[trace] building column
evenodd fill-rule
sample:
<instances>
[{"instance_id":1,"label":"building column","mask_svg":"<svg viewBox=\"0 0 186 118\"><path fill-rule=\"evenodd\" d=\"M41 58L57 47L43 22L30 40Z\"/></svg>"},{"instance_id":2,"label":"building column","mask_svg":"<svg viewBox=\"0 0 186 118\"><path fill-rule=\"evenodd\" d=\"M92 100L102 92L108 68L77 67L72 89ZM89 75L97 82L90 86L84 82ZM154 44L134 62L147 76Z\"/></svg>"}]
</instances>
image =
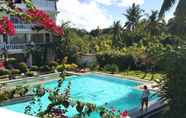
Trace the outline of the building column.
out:
<instances>
[{"instance_id":1,"label":"building column","mask_svg":"<svg viewBox=\"0 0 186 118\"><path fill-rule=\"evenodd\" d=\"M54 61L55 59L55 53L53 49L51 47L48 52L48 56L46 57L48 57L48 61ZM53 42L53 38L51 32L49 35L49 42L52 43Z\"/></svg>"},{"instance_id":2,"label":"building column","mask_svg":"<svg viewBox=\"0 0 186 118\"><path fill-rule=\"evenodd\" d=\"M30 68L32 65L32 55L33 54L29 53L27 59L26 58L27 62L27 64ZM28 43L31 43L31 34L28 33L26 36L27 39L26 39Z\"/></svg>"},{"instance_id":3,"label":"building column","mask_svg":"<svg viewBox=\"0 0 186 118\"><path fill-rule=\"evenodd\" d=\"M7 35L7 43L10 44L10 40L11 40L9 35L8 37Z\"/></svg>"},{"instance_id":4,"label":"building column","mask_svg":"<svg viewBox=\"0 0 186 118\"><path fill-rule=\"evenodd\" d=\"M44 33L43 36L43 43L46 43L46 33Z\"/></svg>"},{"instance_id":5,"label":"building column","mask_svg":"<svg viewBox=\"0 0 186 118\"><path fill-rule=\"evenodd\" d=\"M0 35L0 44L4 43L3 42L3 35Z\"/></svg>"}]
</instances>

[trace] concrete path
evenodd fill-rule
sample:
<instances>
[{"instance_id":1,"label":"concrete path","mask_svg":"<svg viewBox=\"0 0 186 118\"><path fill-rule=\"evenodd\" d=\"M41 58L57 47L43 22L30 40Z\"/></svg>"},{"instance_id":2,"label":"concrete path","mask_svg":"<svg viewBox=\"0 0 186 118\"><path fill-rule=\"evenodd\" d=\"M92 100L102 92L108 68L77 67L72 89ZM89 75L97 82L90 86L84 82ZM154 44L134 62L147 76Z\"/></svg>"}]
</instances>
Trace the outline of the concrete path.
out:
<instances>
[{"instance_id":1,"label":"concrete path","mask_svg":"<svg viewBox=\"0 0 186 118\"><path fill-rule=\"evenodd\" d=\"M32 116L31 116L23 114L24 113L20 113L12 111L6 109L0 108L0 117L3 118L37 118Z\"/></svg>"}]
</instances>

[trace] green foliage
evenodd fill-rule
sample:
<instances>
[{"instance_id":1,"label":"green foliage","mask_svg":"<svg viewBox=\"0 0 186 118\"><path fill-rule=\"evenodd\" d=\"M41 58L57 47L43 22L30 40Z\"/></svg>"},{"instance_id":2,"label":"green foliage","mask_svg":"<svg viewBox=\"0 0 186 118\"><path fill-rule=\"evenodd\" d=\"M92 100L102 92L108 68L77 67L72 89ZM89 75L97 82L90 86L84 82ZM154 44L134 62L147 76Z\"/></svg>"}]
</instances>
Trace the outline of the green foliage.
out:
<instances>
[{"instance_id":1,"label":"green foliage","mask_svg":"<svg viewBox=\"0 0 186 118\"><path fill-rule=\"evenodd\" d=\"M104 66L104 70L107 71L111 72L112 73L118 72L119 70L118 66L115 64L109 65L111 64L108 64Z\"/></svg>"},{"instance_id":2,"label":"green foliage","mask_svg":"<svg viewBox=\"0 0 186 118\"><path fill-rule=\"evenodd\" d=\"M52 67L51 69L48 65L43 65L45 66L42 66L39 68L40 72L48 72L52 71Z\"/></svg>"},{"instance_id":3,"label":"green foliage","mask_svg":"<svg viewBox=\"0 0 186 118\"><path fill-rule=\"evenodd\" d=\"M122 27L120 23L120 21L116 21L118 22L114 22L113 28L113 32L112 45L114 48L121 48L123 46L122 37L121 38L122 32Z\"/></svg>"},{"instance_id":4,"label":"green foliage","mask_svg":"<svg viewBox=\"0 0 186 118\"><path fill-rule=\"evenodd\" d=\"M35 65L33 65L30 69L30 71L38 71L39 69L39 67Z\"/></svg>"},{"instance_id":5,"label":"green foliage","mask_svg":"<svg viewBox=\"0 0 186 118\"><path fill-rule=\"evenodd\" d=\"M0 76L5 75L9 75L10 73L10 71L6 69L1 69L0 72Z\"/></svg>"},{"instance_id":6,"label":"green foliage","mask_svg":"<svg viewBox=\"0 0 186 118\"><path fill-rule=\"evenodd\" d=\"M12 69L11 72L12 75L19 75L21 73L19 69Z\"/></svg>"},{"instance_id":7,"label":"green foliage","mask_svg":"<svg viewBox=\"0 0 186 118\"><path fill-rule=\"evenodd\" d=\"M122 70L130 68L135 68L135 60L132 55L128 54L118 51L109 51L107 52L102 52L97 54L97 60L100 66L103 67L108 64L114 64L118 65L119 69Z\"/></svg>"},{"instance_id":8,"label":"green foliage","mask_svg":"<svg viewBox=\"0 0 186 118\"><path fill-rule=\"evenodd\" d=\"M52 68L56 68L58 64L56 61L50 61L48 65Z\"/></svg>"},{"instance_id":9,"label":"green foliage","mask_svg":"<svg viewBox=\"0 0 186 118\"><path fill-rule=\"evenodd\" d=\"M94 71L99 70L100 67L98 63L97 62L93 62L87 66L89 67L87 68L91 68L89 69L93 71L96 70Z\"/></svg>"},{"instance_id":10,"label":"green foliage","mask_svg":"<svg viewBox=\"0 0 186 118\"><path fill-rule=\"evenodd\" d=\"M110 35L104 35L100 36L98 37L100 38L94 39L94 43L93 41L89 43L92 43L94 45L92 47L96 48L96 52L101 52L107 50L111 50L112 48L112 44L113 46L112 41L112 36Z\"/></svg>"},{"instance_id":11,"label":"green foliage","mask_svg":"<svg viewBox=\"0 0 186 118\"><path fill-rule=\"evenodd\" d=\"M26 74L26 76L30 77L34 76L34 72L32 71L28 71Z\"/></svg>"},{"instance_id":12,"label":"green foliage","mask_svg":"<svg viewBox=\"0 0 186 118\"><path fill-rule=\"evenodd\" d=\"M162 114L162 118L174 118L178 116L185 117L186 117L186 113L184 109L185 109L186 102L185 98L186 94L185 90L186 90L186 68L186 49L183 47L179 47L181 48L173 49L171 50L166 52L162 57L160 62L161 62L160 64L164 71L167 75L165 79L161 83L162 86L161 91L161 95L164 99L168 101L169 106L168 110L164 113Z\"/></svg>"},{"instance_id":13,"label":"green foliage","mask_svg":"<svg viewBox=\"0 0 186 118\"><path fill-rule=\"evenodd\" d=\"M23 62L19 64L18 68L20 69L21 73L26 73L28 71L28 67L26 63Z\"/></svg>"},{"instance_id":14,"label":"green foliage","mask_svg":"<svg viewBox=\"0 0 186 118\"><path fill-rule=\"evenodd\" d=\"M65 69L65 65L63 64L57 66L57 71L59 72L63 72Z\"/></svg>"},{"instance_id":15,"label":"green foliage","mask_svg":"<svg viewBox=\"0 0 186 118\"><path fill-rule=\"evenodd\" d=\"M26 85L25 87L20 86L16 86L16 88L6 89L7 90L2 89L0 93L0 102L7 101L5 100L10 100L17 97L23 97L28 93L29 89Z\"/></svg>"},{"instance_id":16,"label":"green foliage","mask_svg":"<svg viewBox=\"0 0 186 118\"><path fill-rule=\"evenodd\" d=\"M70 70L72 71L76 69L77 69L78 65L74 64L66 64L64 65L66 70ZM60 68L63 66L59 65L62 66L57 69L62 70ZM61 72L61 71L60 70L60 72Z\"/></svg>"},{"instance_id":17,"label":"green foliage","mask_svg":"<svg viewBox=\"0 0 186 118\"><path fill-rule=\"evenodd\" d=\"M127 20L127 22L125 24L126 29L129 31L134 31L139 21L142 16L142 14L143 10L141 9L139 5L137 5L134 3L133 2L132 6L127 9L126 14L123 15L126 16Z\"/></svg>"},{"instance_id":18,"label":"green foliage","mask_svg":"<svg viewBox=\"0 0 186 118\"><path fill-rule=\"evenodd\" d=\"M16 58L8 58L8 59L7 63L13 66L14 66L18 63L17 62Z\"/></svg>"},{"instance_id":19,"label":"green foliage","mask_svg":"<svg viewBox=\"0 0 186 118\"><path fill-rule=\"evenodd\" d=\"M161 34L162 32L163 34L162 29L164 29L165 25L164 21L161 19L159 19L158 14L160 12L156 11L152 11L150 15L148 17L147 26L146 24L145 31L149 33L150 33L151 36L156 36Z\"/></svg>"}]
</instances>

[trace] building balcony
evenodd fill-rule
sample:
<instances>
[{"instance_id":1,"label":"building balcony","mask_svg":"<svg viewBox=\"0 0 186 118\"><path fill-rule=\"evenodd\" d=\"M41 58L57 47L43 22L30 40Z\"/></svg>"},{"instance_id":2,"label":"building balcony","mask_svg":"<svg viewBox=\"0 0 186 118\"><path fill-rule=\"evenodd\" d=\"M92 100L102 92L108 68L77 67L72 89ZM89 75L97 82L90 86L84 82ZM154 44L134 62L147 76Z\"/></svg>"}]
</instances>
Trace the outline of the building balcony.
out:
<instances>
[{"instance_id":1,"label":"building balcony","mask_svg":"<svg viewBox=\"0 0 186 118\"><path fill-rule=\"evenodd\" d=\"M0 46L0 52L5 51L9 51L7 52L11 54L20 53L24 53L24 49L35 46L42 46L40 47L51 44L53 43L37 43L31 44L27 43L17 44L11 44L1 43Z\"/></svg>"},{"instance_id":2,"label":"building balcony","mask_svg":"<svg viewBox=\"0 0 186 118\"><path fill-rule=\"evenodd\" d=\"M56 0L51 1L53 0L34 0L32 1L35 6L40 9L45 11L56 12L57 8L56 10ZM27 9L26 8L25 4L21 3L18 3L15 5L23 9Z\"/></svg>"},{"instance_id":3,"label":"building balcony","mask_svg":"<svg viewBox=\"0 0 186 118\"><path fill-rule=\"evenodd\" d=\"M14 27L15 27L17 32L32 32L32 26L34 25L30 24L16 24L15 22Z\"/></svg>"},{"instance_id":4,"label":"building balcony","mask_svg":"<svg viewBox=\"0 0 186 118\"><path fill-rule=\"evenodd\" d=\"M26 44L8 44L2 43L4 44L0 44L0 50L4 49L7 50L20 49L25 49L26 48Z\"/></svg>"},{"instance_id":5,"label":"building balcony","mask_svg":"<svg viewBox=\"0 0 186 118\"><path fill-rule=\"evenodd\" d=\"M47 31L46 30L42 30L39 32L33 29L33 28L38 25L34 24L30 24L18 23L14 23L14 27L16 28L16 32L19 33L47 33Z\"/></svg>"},{"instance_id":6,"label":"building balcony","mask_svg":"<svg viewBox=\"0 0 186 118\"><path fill-rule=\"evenodd\" d=\"M7 44L3 43L5 44L0 44L0 51L5 52L3 51L7 51L10 55L11 54L23 53L23 49L27 48L26 47L26 45L24 44Z\"/></svg>"}]
</instances>

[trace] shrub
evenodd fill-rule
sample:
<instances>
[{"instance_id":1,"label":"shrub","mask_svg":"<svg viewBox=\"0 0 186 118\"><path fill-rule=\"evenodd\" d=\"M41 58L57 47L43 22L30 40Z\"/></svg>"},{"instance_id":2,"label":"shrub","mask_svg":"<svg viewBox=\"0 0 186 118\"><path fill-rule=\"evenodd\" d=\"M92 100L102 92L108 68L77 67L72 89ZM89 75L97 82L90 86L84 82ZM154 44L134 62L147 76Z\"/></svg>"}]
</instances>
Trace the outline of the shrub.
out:
<instances>
[{"instance_id":1,"label":"shrub","mask_svg":"<svg viewBox=\"0 0 186 118\"><path fill-rule=\"evenodd\" d=\"M1 92L0 95L0 102L4 102L3 101L8 99L8 96L6 92Z\"/></svg>"},{"instance_id":2,"label":"shrub","mask_svg":"<svg viewBox=\"0 0 186 118\"><path fill-rule=\"evenodd\" d=\"M42 66L39 68L41 72L48 72L52 70L48 65L44 65L46 66Z\"/></svg>"},{"instance_id":3,"label":"shrub","mask_svg":"<svg viewBox=\"0 0 186 118\"><path fill-rule=\"evenodd\" d=\"M92 63L87 66L92 70L98 70L99 68L99 64L98 64L95 62Z\"/></svg>"},{"instance_id":4,"label":"shrub","mask_svg":"<svg viewBox=\"0 0 186 118\"><path fill-rule=\"evenodd\" d=\"M5 75L9 75L10 73L10 71L6 69L2 69L1 71L0 69L0 76Z\"/></svg>"},{"instance_id":5,"label":"shrub","mask_svg":"<svg viewBox=\"0 0 186 118\"><path fill-rule=\"evenodd\" d=\"M28 87L15 86L17 87L13 89L4 90L0 92L0 102L1 102L12 99L13 98L15 98L15 95L18 95L23 97L24 96L28 93L29 90Z\"/></svg>"},{"instance_id":6,"label":"shrub","mask_svg":"<svg viewBox=\"0 0 186 118\"><path fill-rule=\"evenodd\" d=\"M14 92L12 93L17 94L22 97L26 95L29 90L28 87L24 86L25 87L20 86L16 86L15 90L13 90ZM28 72L27 71L27 73L28 73Z\"/></svg>"},{"instance_id":7,"label":"shrub","mask_svg":"<svg viewBox=\"0 0 186 118\"><path fill-rule=\"evenodd\" d=\"M119 70L118 66L115 64L111 64L113 65L107 64L109 65L104 66L104 70L108 71L112 73L118 72Z\"/></svg>"},{"instance_id":8,"label":"shrub","mask_svg":"<svg viewBox=\"0 0 186 118\"><path fill-rule=\"evenodd\" d=\"M17 64L17 62L16 58L9 58L7 62L8 64L15 65Z\"/></svg>"},{"instance_id":9,"label":"shrub","mask_svg":"<svg viewBox=\"0 0 186 118\"><path fill-rule=\"evenodd\" d=\"M34 76L34 72L32 71L28 71L26 74L26 76L30 77Z\"/></svg>"},{"instance_id":10,"label":"shrub","mask_svg":"<svg viewBox=\"0 0 186 118\"><path fill-rule=\"evenodd\" d=\"M32 66L30 69L30 71L38 71L39 69L39 67L37 66Z\"/></svg>"},{"instance_id":11,"label":"shrub","mask_svg":"<svg viewBox=\"0 0 186 118\"><path fill-rule=\"evenodd\" d=\"M11 72L11 74L15 75L19 75L20 74L20 70L18 69L12 69Z\"/></svg>"},{"instance_id":12,"label":"shrub","mask_svg":"<svg viewBox=\"0 0 186 118\"><path fill-rule=\"evenodd\" d=\"M21 73L26 73L28 71L28 67L26 63L23 62L19 64L18 68L20 69Z\"/></svg>"},{"instance_id":13,"label":"shrub","mask_svg":"<svg viewBox=\"0 0 186 118\"><path fill-rule=\"evenodd\" d=\"M73 64L66 64L64 65L66 70L75 70L78 66L79 65Z\"/></svg>"},{"instance_id":14,"label":"shrub","mask_svg":"<svg viewBox=\"0 0 186 118\"><path fill-rule=\"evenodd\" d=\"M56 61L53 61L49 62L49 64L50 67L55 67L56 68L58 64Z\"/></svg>"},{"instance_id":15,"label":"shrub","mask_svg":"<svg viewBox=\"0 0 186 118\"><path fill-rule=\"evenodd\" d=\"M100 66L103 67L106 65L110 64L114 64L118 65L118 66L120 70L124 70L130 68L136 69L135 68L137 67L135 61L136 59L132 56L134 55L128 54L121 52L115 51L117 52L111 51L112 52L108 51L110 52L102 52L97 54L97 60Z\"/></svg>"},{"instance_id":16,"label":"shrub","mask_svg":"<svg viewBox=\"0 0 186 118\"><path fill-rule=\"evenodd\" d=\"M62 65L57 66L57 71L59 72L63 72L65 69L65 65L61 64Z\"/></svg>"}]
</instances>

